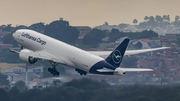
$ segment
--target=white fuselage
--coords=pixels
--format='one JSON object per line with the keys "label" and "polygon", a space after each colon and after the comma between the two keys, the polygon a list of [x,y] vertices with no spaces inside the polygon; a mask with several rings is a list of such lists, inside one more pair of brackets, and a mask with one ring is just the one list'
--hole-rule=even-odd
{"label": "white fuselage", "polygon": [[18,44],[26,48],[35,52],[38,51],[45,51],[57,57],[57,58],[65,60],[66,64],[66,65],[71,67],[80,69],[84,71],[89,72],[90,68],[95,64],[100,61],[104,60],[104,59],[100,57],[85,51],[70,45],[55,39],[37,32],[31,30],[23,29],[21,30],[17,30],[13,35],[14,39],[18,42]]}

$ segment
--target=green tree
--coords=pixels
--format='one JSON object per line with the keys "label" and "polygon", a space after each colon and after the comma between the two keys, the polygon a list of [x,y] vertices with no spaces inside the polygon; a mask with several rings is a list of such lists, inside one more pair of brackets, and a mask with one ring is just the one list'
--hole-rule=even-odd
{"label": "green tree", "polygon": [[136,49],[142,49],[142,43],[141,42],[137,42],[137,44],[135,46]]}
{"label": "green tree", "polygon": [[61,85],[62,83],[62,81],[58,80],[54,80],[53,82],[53,86],[56,87]]}
{"label": "green tree", "polygon": [[19,46],[18,45],[17,43],[12,36],[12,34],[7,34],[3,39],[3,43],[6,44],[11,44],[15,47]]}
{"label": "green tree", "polygon": [[19,97],[19,89],[18,91],[17,87],[12,87],[9,91],[8,93],[10,97],[10,101],[18,101],[19,100],[18,95]]}
{"label": "green tree", "polygon": [[155,32],[151,30],[147,31],[149,30],[145,30],[141,32],[141,38],[147,38],[158,37],[158,34]]}
{"label": "green tree", "polygon": [[31,24],[33,25],[29,26],[30,29],[40,32],[40,31],[44,31],[44,30],[46,26],[43,22],[38,22],[40,23]]}
{"label": "green tree", "polygon": [[7,85],[9,85],[9,81],[6,79],[8,78],[7,75],[2,74],[1,72],[0,74],[0,86]]}
{"label": "green tree", "polygon": [[170,16],[169,15],[165,16],[168,18],[166,18],[169,23],[170,21]]}
{"label": "green tree", "polygon": [[124,36],[124,33],[119,31],[118,29],[112,29],[110,34],[109,37],[111,42],[113,42],[120,38]]}
{"label": "green tree", "polygon": [[9,101],[9,97],[7,93],[4,89],[0,88],[0,100],[3,101]]}
{"label": "green tree", "polygon": [[156,18],[156,22],[159,22],[157,23],[162,22],[163,22],[163,18],[161,16],[157,15],[156,14],[155,20]]}
{"label": "green tree", "polygon": [[58,20],[59,21],[54,21],[52,22],[48,25],[46,27],[44,31],[44,34],[57,39],[66,43],[70,44],[75,45],[77,39],[79,35],[79,32],[75,27],[69,26],[69,22],[68,21]]}
{"label": "green tree", "polygon": [[149,20],[149,18],[150,17],[146,16],[144,18],[145,21]]}
{"label": "green tree", "polygon": [[163,15],[163,20],[169,22],[170,22],[170,16],[168,15]]}
{"label": "green tree", "polygon": [[149,19],[150,22],[155,22],[155,18],[152,16],[150,16]]}
{"label": "green tree", "polygon": [[25,89],[26,87],[25,82],[21,80],[19,82],[18,80],[15,84],[15,88],[16,87],[21,91]]}
{"label": "green tree", "polygon": [[175,22],[177,22],[178,21],[180,17],[177,15],[175,17]]}
{"label": "green tree", "polygon": [[84,78],[80,80],[73,80],[62,85],[65,86],[71,86],[79,89],[88,90],[92,90],[99,89],[105,87],[105,83],[103,80],[102,83],[95,81],[91,79],[85,78]]}
{"label": "green tree", "polygon": [[4,48],[6,49],[2,49],[0,52],[0,55],[2,59],[1,58],[2,62],[1,60],[0,62],[15,63],[22,63],[22,62],[19,57],[19,55],[11,52],[10,51],[8,48]]}
{"label": "green tree", "polygon": [[122,24],[117,25],[122,29],[126,28],[128,25],[129,24],[126,24],[122,23]]}
{"label": "green tree", "polygon": [[83,44],[85,45],[89,45],[91,47],[98,47],[99,43],[103,42],[102,41],[102,38],[105,37],[106,33],[107,32],[97,29],[93,29],[93,30],[86,34],[84,38],[83,39]]}
{"label": "green tree", "polygon": [[150,97],[144,96],[139,96],[132,101],[153,101]]}
{"label": "green tree", "polygon": [[139,23],[138,22],[137,19],[134,19],[133,22],[135,24]]}
{"label": "green tree", "polygon": [[4,31],[11,32],[12,30],[12,29],[11,25],[13,24],[7,24],[7,26],[2,30]]}

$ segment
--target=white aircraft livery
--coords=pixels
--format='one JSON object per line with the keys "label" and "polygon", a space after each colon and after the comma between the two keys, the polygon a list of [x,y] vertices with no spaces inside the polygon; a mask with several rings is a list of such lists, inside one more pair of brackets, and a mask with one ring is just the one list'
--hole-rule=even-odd
{"label": "white aircraft livery", "polygon": [[[24,29],[20,29],[13,33],[13,37],[17,43],[21,46],[22,50],[19,52],[12,49],[11,48],[11,52],[13,52],[18,53],[21,60],[28,63],[32,64],[36,62],[38,61],[36,60],[47,60],[52,66],[52,68],[48,68],[48,71],[55,76],[59,76],[60,73],[55,69],[58,64],[62,64],[70,67],[75,68],[76,71],[82,75],[86,75],[88,73],[98,74],[107,75],[125,75],[126,72],[135,71],[153,71],[152,69],[134,68],[120,68],[120,65],[122,60],[125,55],[131,55],[146,52],[164,49],[166,49],[170,47],[165,47],[149,49],[135,50],[128,50],[126,51],[128,44],[130,40],[129,38],[125,38],[113,51],[85,51],[65,43],[45,35],[32,30]],[[105,57],[106,56],[105,60],[103,57]]]}

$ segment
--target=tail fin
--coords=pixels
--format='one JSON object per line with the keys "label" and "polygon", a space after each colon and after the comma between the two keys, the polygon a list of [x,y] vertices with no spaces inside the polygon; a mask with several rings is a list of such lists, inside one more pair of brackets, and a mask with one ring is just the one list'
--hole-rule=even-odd
{"label": "tail fin", "polygon": [[123,58],[125,52],[127,47],[130,40],[129,38],[125,38],[120,44],[117,48],[116,46],[116,48],[105,60],[112,65],[116,67],[119,67]]}

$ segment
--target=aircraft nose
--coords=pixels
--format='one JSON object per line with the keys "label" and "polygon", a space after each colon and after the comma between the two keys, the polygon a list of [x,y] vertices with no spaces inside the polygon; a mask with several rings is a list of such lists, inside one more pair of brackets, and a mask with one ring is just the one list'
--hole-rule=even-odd
{"label": "aircraft nose", "polygon": [[15,37],[15,32],[12,34],[13,38]]}
{"label": "aircraft nose", "polygon": [[17,35],[17,31],[12,34],[12,35],[14,39]]}

